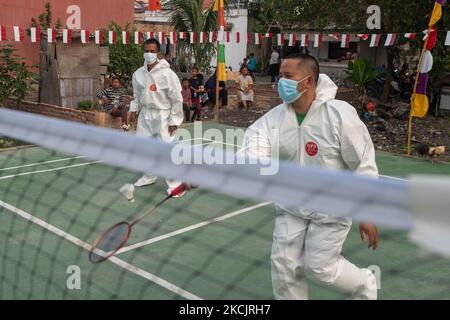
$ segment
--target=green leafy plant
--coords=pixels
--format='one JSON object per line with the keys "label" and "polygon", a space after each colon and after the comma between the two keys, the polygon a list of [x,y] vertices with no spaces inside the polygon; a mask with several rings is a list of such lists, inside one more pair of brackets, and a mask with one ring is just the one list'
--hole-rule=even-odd
{"label": "green leafy plant", "polygon": [[358,90],[359,94],[359,99],[364,106],[367,100],[366,85],[370,82],[375,79],[378,73],[372,65],[368,60],[363,58],[360,58],[355,60],[349,64],[349,70],[345,72],[347,72],[348,76],[347,80],[354,84]]}
{"label": "green leafy plant", "polygon": [[92,101],[86,100],[84,101],[80,101],[78,104],[78,109],[85,110],[91,110],[93,109],[93,105]]}

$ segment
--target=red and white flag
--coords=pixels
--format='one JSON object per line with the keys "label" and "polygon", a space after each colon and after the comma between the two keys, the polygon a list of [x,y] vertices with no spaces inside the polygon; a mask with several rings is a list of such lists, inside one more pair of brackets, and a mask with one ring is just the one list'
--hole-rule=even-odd
{"label": "red and white flag", "polygon": [[395,43],[397,34],[395,34],[389,33],[391,34],[387,34],[386,40],[385,42],[385,46],[393,46]]}
{"label": "red and white flag", "polygon": [[207,42],[206,32],[201,32],[200,35],[200,43],[202,43],[202,44]]}
{"label": "red and white flag", "polygon": [[130,42],[129,36],[130,38],[129,32],[125,31],[122,31],[122,44],[125,45],[129,44]]}
{"label": "red and white flag", "polygon": [[295,46],[296,42],[296,35],[294,34],[289,34],[289,46]]}
{"label": "red and white flag", "polygon": [[196,33],[194,32],[190,32],[190,43],[192,44],[196,42]]}
{"label": "red and white flag", "polygon": [[240,32],[236,32],[235,35],[235,37],[236,43],[240,43]]}
{"label": "red and white flag", "polygon": [[250,44],[251,42],[251,33],[249,32],[247,32],[247,44]]}
{"label": "red and white flag", "polygon": [[283,46],[285,41],[285,37],[283,33],[281,34],[277,34],[277,42],[278,46]]}
{"label": "red and white flag", "polygon": [[83,44],[85,44],[89,43],[89,38],[90,34],[88,30],[81,30],[80,36],[81,40],[82,45]]}
{"label": "red and white flag", "polygon": [[154,32],[146,32],[146,40],[151,39],[155,38],[154,37]]}
{"label": "red and white flag", "polygon": [[335,33],[333,34],[328,34],[328,36],[337,41],[338,41],[340,40],[339,33]]}
{"label": "red and white flag", "polygon": [[134,34],[134,41],[135,45],[139,45],[143,43],[143,36],[142,32],[135,31]]}
{"label": "red and white flag", "polygon": [[14,38],[16,42],[22,42],[24,39],[24,29],[20,27],[16,26],[13,27],[14,34]]}
{"label": "red and white flag", "polygon": [[41,29],[37,27],[31,27],[30,30],[30,38],[32,43],[35,43],[40,42],[41,36]]}
{"label": "red and white flag", "polygon": [[314,47],[316,48],[320,48],[322,46],[322,42],[323,36],[322,34],[315,34],[314,37]]}
{"label": "red and white flag", "polygon": [[309,36],[305,34],[301,34],[301,47],[308,47],[309,43]]}
{"label": "red and white flag", "polygon": [[255,45],[262,45],[262,34],[260,33],[255,33]]}
{"label": "red and white flag", "polygon": [[448,31],[446,36],[445,45],[446,46],[450,46],[450,31]]}
{"label": "red and white flag", "polygon": [[117,39],[117,35],[115,31],[109,31],[108,34],[108,40],[109,44],[115,44]]}
{"label": "red and white flag", "polygon": [[187,38],[187,33],[185,32],[180,32],[179,35],[179,39],[182,40],[186,40]]}
{"label": "red and white flag", "polygon": [[208,38],[209,36],[209,42],[211,43],[215,43],[217,41],[217,37],[216,32],[209,32]]}
{"label": "red and white flag", "polygon": [[271,33],[266,33],[265,36],[265,38],[272,38],[273,36],[273,34]]}
{"label": "red and white flag", "polygon": [[72,41],[72,30],[67,29],[63,29],[63,43],[66,44],[70,44]]}
{"label": "red and white flag", "polygon": [[55,43],[56,41],[56,30],[52,28],[48,28],[47,31],[48,43]]}
{"label": "red and white flag", "polygon": [[342,34],[341,41],[341,48],[349,48],[350,42],[350,35],[348,34]]}
{"label": "red and white flag", "polygon": [[177,42],[177,33],[175,32],[170,32],[169,35],[169,40],[171,44],[176,44]]}
{"label": "red and white flag", "polygon": [[379,34],[372,34],[371,36],[370,47],[378,47],[381,35]]}
{"label": "red and white flag", "polygon": [[405,33],[404,37],[410,39],[414,39],[416,37],[416,33]]}
{"label": "red and white flag", "polygon": [[0,26],[0,41],[4,41],[7,40],[6,33],[6,27],[4,26]]}
{"label": "red and white flag", "polygon": [[368,39],[370,36],[370,34],[357,34],[357,35],[360,39],[364,41]]}
{"label": "red and white flag", "polygon": [[160,44],[164,44],[165,42],[165,36],[164,32],[158,32],[158,40]]}
{"label": "red and white flag", "polygon": [[96,30],[95,33],[95,43],[99,45],[103,44],[103,31]]}
{"label": "red and white flag", "polygon": [[228,30],[226,33],[226,42],[229,43],[231,42],[231,38],[230,33]]}

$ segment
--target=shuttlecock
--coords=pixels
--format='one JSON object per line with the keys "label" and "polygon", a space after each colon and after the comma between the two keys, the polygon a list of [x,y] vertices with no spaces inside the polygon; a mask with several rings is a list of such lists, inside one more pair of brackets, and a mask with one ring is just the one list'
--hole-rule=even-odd
{"label": "shuttlecock", "polygon": [[132,184],[125,184],[125,185],[121,187],[119,191],[126,197],[129,202],[133,202],[135,201],[134,196],[134,185]]}

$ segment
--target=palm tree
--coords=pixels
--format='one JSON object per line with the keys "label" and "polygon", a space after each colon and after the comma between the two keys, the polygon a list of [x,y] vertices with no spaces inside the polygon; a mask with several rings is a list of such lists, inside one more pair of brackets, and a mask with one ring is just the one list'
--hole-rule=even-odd
{"label": "palm tree", "polygon": [[210,65],[211,60],[216,51],[215,44],[208,41],[204,43],[199,42],[200,33],[216,31],[218,27],[217,20],[217,15],[212,8],[205,8],[206,0],[170,0],[165,3],[166,7],[172,11],[172,15],[171,22],[176,32],[195,32],[197,35],[197,40],[195,44],[190,44],[188,39],[179,39],[178,44],[178,49],[181,57],[186,57],[188,66],[191,62],[193,57],[197,66],[204,72]]}

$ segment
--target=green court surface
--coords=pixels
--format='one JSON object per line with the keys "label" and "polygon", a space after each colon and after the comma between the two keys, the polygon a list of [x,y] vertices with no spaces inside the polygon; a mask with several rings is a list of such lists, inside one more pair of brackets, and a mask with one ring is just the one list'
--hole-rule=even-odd
{"label": "green court surface", "polygon": [[[273,299],[270,274],[270,252],[274,219],[273,204],[240,199],[198,188],[191,191],[179,199],[171,199],[152,215],[136,226],[124,251],[111,260],[98,265],[90,264],[85,246],[93,242],[99,234],[114,223],[136,216],[165,197],[166,185],[162,178],[155,185],[139,188],[135,192],[136,202],[130,203],[117,191],[123,184],[136,181],[142,174],[108,166],[88,159],[54,153],[39,147],[32,147],[14,151],[0,152],[0,299],[183,299],[187,298],[220,299]],[[362,243],[355,225],[344,246],[343,255],[360,267],[379,266],[381,273],[380,299],[450,299],[450,261],[423,252],[410,242],[406,232],[380,228],[381,243],[377,251],[369,251]],[[401,178],[420,173],[450,175],[450,165],[378,153],[377,160],[381,174]],[[331,289],[311,282],[310,299],[335,299],[344,297]],[[67,286],[68,277],[67,268],[74,265],[81,270],[81,288],[70,290]],[[213,141],[218,139],[211,137],[192,141],[198,145],[213,145],[218,148],[235,148],[232,144],[226,145]],[[224,132],[225,126],[219,126],[220,131]],[[212,128],[206,124],[203,129]]]}

